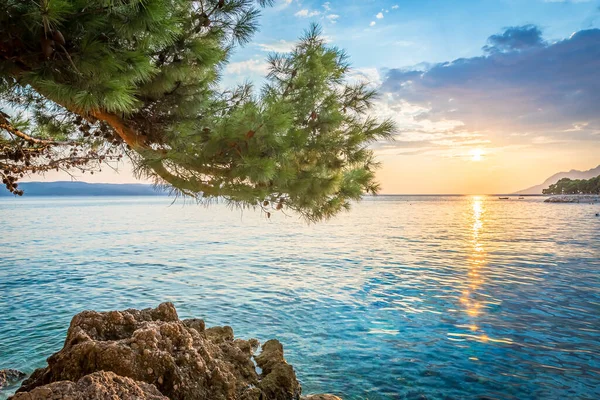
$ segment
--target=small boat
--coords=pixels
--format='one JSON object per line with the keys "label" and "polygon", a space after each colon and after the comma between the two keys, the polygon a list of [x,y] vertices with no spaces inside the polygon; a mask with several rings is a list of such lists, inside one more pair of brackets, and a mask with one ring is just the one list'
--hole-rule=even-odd
{"label": "small boat", "polygon": [[524,197],[520,197],[518,198],[519,200],[524,199]]}
{"label": "small boat", "polygon": [[500,200],[507,200],[510,198],[508,197],[499,197]]}

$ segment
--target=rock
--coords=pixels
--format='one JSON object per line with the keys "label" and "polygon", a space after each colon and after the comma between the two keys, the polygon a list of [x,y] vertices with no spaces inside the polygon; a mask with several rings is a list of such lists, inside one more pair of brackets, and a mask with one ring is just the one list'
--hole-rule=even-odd
{"label": "rock", "polygon": [[205,322],[201,319],[197,319],[193,318],[195,319],[189,319],[183,320],[183,324],[188,327],[191,328],[196,329],[197,333],[201,333],[205,331]]}
{"label": "rock", "polygon": [[262,347],[262,353],[255,357],[257,364],[262,370],[260,387],[268,399],[298,399],[301,393],[301,389],[292,366],[285,361],[283,354],[283,347],[279,341],[275,340],[268,340]]}
{"label": "rock", "polygon": [[24,379],[26,376],[26,374],[20,371],[13,369],[2,369],[0,372],[0,389],[11,385],[16,383],[20,380]]}
{"label": "rock", "polygon": [[[258,340],[235,339],[231,327],[206,328],[203,320],[180,320],[172,303],[164,303],[155,309],[103,312],[85,311],[75,316],[70,325],[63,349],[48,358],[48,367],[36,370],[22,385],[14,399],[33,399],[37,397],[24,397],[26,391],[31,396],[38,390],[60,393],[65,390],[74,399],[86,398],[78,393],[98,393],[98,397],[113,390],[133,389],[135,384],[147,397],[142,398],[157,398],[143,383],[152,385],[163,395],[173,400],[215,399],[268,400],[296,400],[300,398],[301,388],[293,369],[284,359],[282,345],[276,340],[267,341],[262,348],[262,353],[254,358],[262,371],[259,376],[252,360],[253,355],[258,346]],[[108,392],[91,392],[90,386],[104,386]],[[113,375],[96,375],[100,370]]]}
{"label": "rock", "polygon": [[600,202],[600,195],[554,195],[544,200],[544,202],[553,203],[595,203]]}
{"label": "rock", "polygon": [[131,400],[170,400],[160,393],[154,385],[142,382],[138,382],[126,377],[122,377],[110,372],[95,372],[95,373],[87,375],[75,383],[71,381],[60,381],[36,388],[26,393],[17,393],[11,400],[42,400],[47,399],[90,400],[104,400],[108,399]]}

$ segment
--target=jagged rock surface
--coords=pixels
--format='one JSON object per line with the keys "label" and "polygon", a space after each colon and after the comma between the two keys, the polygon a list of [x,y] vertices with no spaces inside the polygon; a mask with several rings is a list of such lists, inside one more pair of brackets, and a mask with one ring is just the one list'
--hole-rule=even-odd
{"label": "jagged rock surface", "polygon": [[155,386],[147,383],[135,381],[129,378],[119,376],[111,372],[95,372],[84,377],[76,383],[69,381],[61,381],[38,387],[29,392],[21,393],[17,393],[11,400],[105,400],[110,399],[129,400],[170,400],[160,393]]}
{"label": "jagged rock surface", "polygon": [[262,371],[261,387],[267,399],[296,399],[300,397],[301,389],[299,382],[297,380],[292,366],[286,363],[283,354],[283,346],[276,340],[268,340],[262,347],[262,353],[254,358]]}
{"label": "jagged rock surface", "polygon": [[[262,400],[296,400],[300,398],[301,389],[293,369],[284,359],[282,345],[276,340],[268,341],[263,347],[263,352],[255,358],[262,371],[261,375],[257,374],[252,357],[259,344],[257,340],[234,339],[233,330],[229,327],[205,328],[204,322],[198,319],[180,320],[172,303],[164,303],[155,309],[103,312],[85,311],[73,317],[63,349],[48,358],[48,367],[37,370],[23,383],[14,400],[33,399],[37,397],[22,397],[26,391],[31,396],[41,387],[54,392],[59,382],[60,390],[70,390],[80,394],[101,377],[94,372],[105,371],[155,386],[161,394],[173,400],[219,399]],[[139,386],[140,390],[151,395],[146,386]],[[118,384],[133,384],[123,381]]]}
{"label": "jagged rock surface", "polygon": [[26,374],[20,371],[13,369],[2,369],[0,372],[0,389],[7,386],[11,385],[26,377]]}

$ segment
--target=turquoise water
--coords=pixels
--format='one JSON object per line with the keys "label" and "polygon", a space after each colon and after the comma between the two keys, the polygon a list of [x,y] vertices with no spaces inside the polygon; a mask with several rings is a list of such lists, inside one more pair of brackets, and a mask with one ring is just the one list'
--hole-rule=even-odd
{"label": "turquoise water", "polygon": [[28,372],[45,364],[45,358],[61,347],[71,316],[85,309],[107,310],[150,307],[164,301],[174,301],[181,317],[203,317],[209,325],[231,324],[239,337],[278,338],[284,343],[287,359],[295,366],[305,393],[334,392],[348,399],[467,399],[484,397],[502,399],[600,399],[600,217],[600,205],[544,204],[542,198],[502,201],[494,197],[382,197],[363,201],[350,212],[326,223],[309,226],[280,214],[268,221],[253,211],[232,211],[223,206],[172,205],[166,198],[40,198],[0,199],[0,368],[18,368]]}

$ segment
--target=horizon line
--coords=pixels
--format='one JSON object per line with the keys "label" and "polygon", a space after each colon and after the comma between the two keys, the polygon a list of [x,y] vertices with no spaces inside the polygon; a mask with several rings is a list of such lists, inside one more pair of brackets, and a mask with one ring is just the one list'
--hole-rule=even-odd
{"label": "horizon line", "polygon": [[[394,193],[366,194],[362,196],[367,197],[404,196],[457,196],[455,197],[464,196],[518,196],[525,197],[546,196],[543,194],[522,194],[513,192],[511,193]],[[128,183],[100,182],[90,182],[74,180],[69,181],[63,180],[59,180],[57,181],[26,181],[21,183],[25,184],[32,183],[41,184],[64,183],[78,183],[92,185],[131,185],[152,186],[156,186],[151,183]],[[136,195],[128,195],[128,197],[133,197]],[[63,197],[68,197],[68,195],[64,195]]]}

